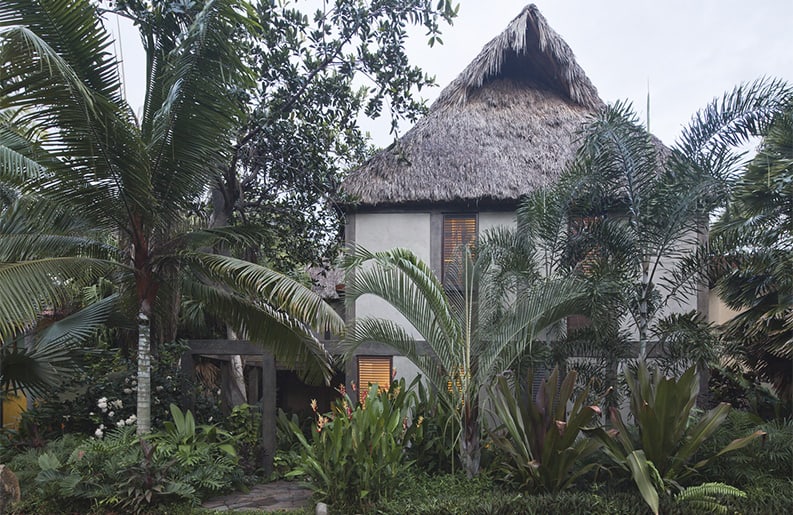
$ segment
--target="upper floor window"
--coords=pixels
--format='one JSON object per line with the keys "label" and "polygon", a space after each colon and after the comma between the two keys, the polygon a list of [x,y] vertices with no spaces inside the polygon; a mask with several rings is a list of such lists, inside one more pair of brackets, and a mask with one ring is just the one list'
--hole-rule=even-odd
{"label": "upper floor window", "polygon": [[446,286],[462,286],[462,277],[460,263],[462,250],[467,246],[475,245],[478,232],[478,223],[476,214],[446,214],[443,218],[442,245],[442,281]]}

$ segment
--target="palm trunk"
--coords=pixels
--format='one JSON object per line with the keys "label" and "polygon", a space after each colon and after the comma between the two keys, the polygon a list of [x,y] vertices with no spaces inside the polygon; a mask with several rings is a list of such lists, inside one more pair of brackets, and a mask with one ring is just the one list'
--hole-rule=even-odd
{"label": "palm trunk", "polygon": [[151,430],[151,348],[149,318],[141,311],[138,316],[138,348],[137,359],[138,363],[137,384],[137,435],[148,434]]}
{"label": "palm trunk", "polygon": [[647,300],[649,293],[649,264],[646,259],[642,262],[641,294],[639,301],[639,319],[638,323],[639,339],[639,362],[646,362],[647,352],[647,331],[649,323],[648,304]]}
{"label": "palm trunk", "polygon": [[460,440],[460,453],[461,465],[468,478],[474,477],[478,474],[480,466],[481,452],[479,427],[478,412],[478,399],[474,397],[471,402],[463,407],[462,430],[462,434]]}

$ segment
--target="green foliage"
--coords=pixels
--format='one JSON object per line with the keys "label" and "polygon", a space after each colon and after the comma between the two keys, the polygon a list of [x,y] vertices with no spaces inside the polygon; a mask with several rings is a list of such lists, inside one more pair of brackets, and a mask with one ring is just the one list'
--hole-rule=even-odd
{"label": "green foliage", "polygon": [[[418,333],[432,352],[420,352],[416,337],[403,325],[392,320],[372,317],[358,317],[348,330],[343,343],[344,351],[349,357],[360,344],[373,341],[385,344],[401,352],[419,367],[424,378],[433,388],[447,413],[454,413],[454,427],[462,467],[470,477],[480,472],[482,421],[479,402],[480,391],[492,382],[494,377],[510,367],[522,356],[533,356],[534,344],[540,333],[576,311],[581,300],[581,292],[576,281],[568,277],[541,274],[532,248],[513,248],[514,238],[495,233],[479,242],[476,251],[469,247],[461,248],[454,264],[458,269],[459,284],[451,287],[440,280],[430,266],[408,249],[399,248],[380,252],[372,252],[359,247],[345,257],[346,279],[346,301],[352,303],[368,294],[378,297],[392,305]],[[508,268],[506,263],[523,263],[519,270]]]}
{"label": "green foliage", "polygon": [[501,462],[499,468],[505,472],[506,479],[532,491],[555,493],[568,487],[577,479],[599,465],[592,463],[583,466],[578,461],[589,456],[599,448],[599,442],[581,435],[581,429],[592,424],[600,409],[596,406],[584,406],[588,396],[588,388],[572,399],[577,375],[573,370],[560,382],[559,371],[556,367],[537,392],[533,392],[531,375],[529,375],[525,401],[519,385],[516,393],[503,376],[498,378],[496,388],[490,390],[490,399],[494,408],[494,414],[501,425],[491,432],[491,437],[496,448],[506,456],[506,461]]}
{"label": "green foliage", "polygon": [[736,366],[720,366],[711,368],[708,386],[712,402],[728,402],[734,409],[752,413],[764,420],[779,419],[793,415],[793,407],[779,398],[765,385],[760,380],[756,372],[750,369],[746,370]]}
{"label": "green foliage", "polygon": [[674,496],[676,503],[685,505],[688,508],[697,512],[710,512],[724,514],[729,512],[726,506],[723,505],[723,497],[737,497],[746,498],[746,493],[735,487],[721,483],[704,483],[699,485],[689,487],[684,489]]}
{"label": "green foliage", "polygon": [[698,417],[691,417],[697,394],[697,379],[695,367],[690,367],[678,380],[664,377],[658,372],[651,374],[642,362],[634,374],[625,374],[630,388],[631,412],[638,429],[638,438],[633,439],[618,410],[611,409],[611,422],[614,428],[608,432],[600,428],[591,429],[590,433],[601,441],[608,456],[618,465],[631,474],[643,497],[657,514],[659,507],[658,488],[664,491],[688,478],[717,457],[748,445],[752,440],[763,435],[763,431],[756,431],[747,437],[735,439],[713,454],[693,463],[693,458],[696,452],[724,421],[730,409],[729,405],[722,404]]}
{"label": "green foliage", "polygon": [[412,464],[404,457],[404,449],[422,430],[420,420],[409,421],[416,404],[416,396],[412,389],[404,387],[406,382],[402,379],[392,383],[388,391],[378,391],[377,385],[372,385],[360,404],[353,408],[353,403],[343,390],[341,397],[334,402],[330,412],[326,414],[317,413],[317,420],[312,432],[312,442],[307,440],[298,426],[290,421],[293,433],[300,442],[303,449],[301,466],[289,475],[294,476],[306,476],[319,498],[338,508],[344,506],[356,509],[372,505],[380,498],[395,492],[405,479],[405,474]]}
{"label": "green foliage", "polygon": [[17,456],[12,462],[26,482],[26,494],[29,505],[46,511],[50,500],[59,499],[79,512],[87,512],[91,508],[137,513],[154,509],[159,505],[177,502],[198,503],[204,496],[240,486],[242,478],[234,451],[232,437],[215,426],[197,425],[190,411],[184,413],[172,404],[173,420],[166,423],[164,429],[141,438],[135,435],[135,429],[129,425],[105,432],[104,437],[81,440],[68,436],[49,444],[40,450],[32,449]]}
{"label": "green foliage", "polygon": [[[83,353],[81,360],[82,371],[64,384],[61,389],[38,401],[34,407],[23,413],[21,426],[8,443],[19,449],[42,444],[41,439],[53,439],[68,433],[78,433],[93,437],[97,431],[124,425],[134,425],[134,420],[137,384],[135,364],[121,357],[119,351],[94,349]],[[179,360],[185,347],[178,343],[167,343],[160,346],[159,359],[153,362],[152,373],[152,413],[153,427],[160,428],[172,416],[167,407],[172,403],[181,404],[187,395],[195,399],[194,412],[202,420],[219,420],[221,415],[217,396],[200,382],[188,379],[179,369]]]}
{"label": "green foliage", "polygon": [[152,433],[143,438],[152,443],[157,460],[166,463],[173,462],[173,466],[181,472],[181,479],[201,493],[215,492],[228,488],[231,482],[240,482],[241,478],[237,464],[237,454],[234,446],[235,442],[232,436],[215,425],[197,425],[191,412],[184,413],[176,406],[171,403],[170,410],[174,420],[165,422],[163,430]]}
{"label": "green foliage", "polygon": [[708,481],[723,482],[747,489],[753,486],[761,487],[768,481],[789,479],[793,464],[793,419],[764,422],[751,414],[737,410],[732,410],[723,424],[701,448],[694,459],[698,460],[713,454],[726,445],[736,436],[760,430],[766,434],[762,438],[703,467],[702,476]]}
{"label": "green foliage", "polygon": [[238,464],[246,475],[255,475],[260,472],[260,468],[264,461],[265,450],[262,446],[262,413],[257,407],[246,404],[242,404],[233,407],[231,413],[223,419],[222,426],[233,437],[238,458]]}
{"label": "green foliage", "polygon": [[793,224],[789,221],[793,208],[793,101],[789,100],[776,113],[772,124],[762,133],[763,139],[758,151],[735,186],[729,204],[713,227],[710,252],[711,278],[720,297],[729,307],[740,312],[724,325],[724,333],[732,359],[756,372],[763,381],[772,383],[777,393],[787,404],[788,411],[793,408],[793,303],[793,278],[790,271],[793,267]]}
{"label": "green foliage", "polygon": [[420,438],[416,438],[406,450],[406,456],[420,469],[430,473],[452,473],[460,466],[458,454],[456,450],[459,437],[459,428],[455,422],[457,414],[445,403],[439,399],[439,394],[430,386],[425,385],[423,381],[418,381],[416,388],[417,400],[415,411],[415,417],[422,417],[422,430]]}

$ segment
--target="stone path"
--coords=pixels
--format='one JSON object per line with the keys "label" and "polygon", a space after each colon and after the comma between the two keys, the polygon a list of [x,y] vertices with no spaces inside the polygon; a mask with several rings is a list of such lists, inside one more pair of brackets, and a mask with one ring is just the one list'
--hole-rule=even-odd
{"label": "stone path", "polygon": [[205,509],[220,512],[232,510],[242,511],[247,510],[255,510],[269,512],[303,509],[310,505],[311,490],[300,482],[277,481],[271,483],[255,485],[248,493],[237,492],[205,501],[201,507]]}

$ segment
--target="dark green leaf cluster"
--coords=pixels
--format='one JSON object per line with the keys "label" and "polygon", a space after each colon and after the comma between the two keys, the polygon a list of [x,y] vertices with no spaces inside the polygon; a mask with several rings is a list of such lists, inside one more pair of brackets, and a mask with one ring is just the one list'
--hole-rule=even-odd
{"label": "dark green leaf cluster", "polygon": [[407,472],[412,463],[405,458],[405,450],[414,439],[421,439],[422,419],[413,416],[417,398],[412,386],[407,388],[403,379],[392,383],[388,390],[379,390],[377,385],[371,385],[357,406],[345,393],[332,405],[330,414],[317,413],[311,441],[306,438],[300,428],[292,422],[288,422],[302,449],[302,464],[289,475],[306,477],[320,499],[337,507],[348,507],[355,510],[371,506],[380,499],[394,493],[407,478]]}

